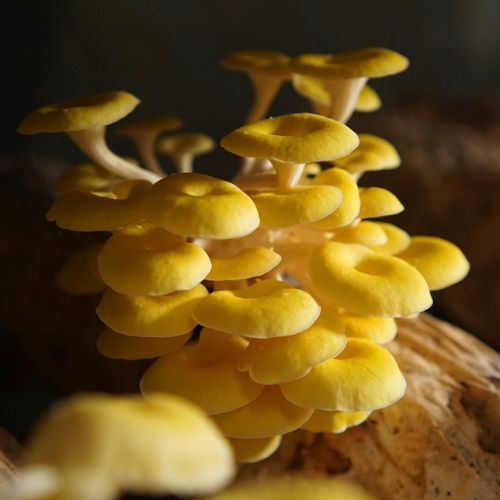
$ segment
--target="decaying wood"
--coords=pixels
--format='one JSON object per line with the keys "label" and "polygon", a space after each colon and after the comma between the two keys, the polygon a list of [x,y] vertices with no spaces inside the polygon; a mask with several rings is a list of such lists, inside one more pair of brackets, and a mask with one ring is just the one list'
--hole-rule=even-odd
{"label": "decaying wood", "polygon": [[498,388],[500,381],[500,355],[463,331],[428,315],[422,315],[416,320],[401,320],[397,339],[388,347],[395,354],[408,382],[407,394],[400,402],[386,409],[374,412],[367,422],[342,434],[313,434],[302,430],[286,436],[280,450],[271,458],[258,464],[244,466],[240,472],[239,481],[253,480],[257,477],[272,477],[288,473],[311,475],[341,475],[362,485],[379,498],[394,500],[417,500],[441,498],[472,500],[486,500],[500,498],[500,397]]}
{"label": "decaying wood", "polygon": [[19,444],[15,438],[2,428],[0,428],[0,485],[2,484],[14,476],[15,472],[14,472],[20,456],[21,448]]}

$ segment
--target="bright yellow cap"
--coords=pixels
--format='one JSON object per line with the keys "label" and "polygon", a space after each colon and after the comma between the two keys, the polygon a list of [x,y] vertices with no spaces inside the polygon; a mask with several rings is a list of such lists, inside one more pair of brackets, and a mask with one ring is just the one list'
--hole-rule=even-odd
{"label": "bright yellow cap", "polygon": [[57,193],[61,195],[74,191],[80,191],[89,192],[101,189],[110,184],[116,177],[108,171],[91,162],[85,162],[65,169],[55,183],[54,187]]}
{"label": "bright yellow cap", "polygon": [[373,222],[367,221],[362,221],[357,224],[353,224],[345,227],[336,229],[333,237],[331,238],[335,241],[347,243],[356,243],[372,247],[378,245],[383,245],[388,242],[388,238],[383,228]]}
{"label": "bright yellow cap", "polygon": [[281,436],[272,436],[272,437],[256,439],[247,439],[229,438],[228,440],[234,452],[236,462],[241,463],[255,463],[267,458],[275,452],[279,446],[282,440]]}
{"label": "bright yellow cap", "polygon": [[392,193],[384,188],[374,187],[369,187],[367,188],[359,188],[359,193],[361,204],[359,213],[359,217],[363,219],[368,218],[372,218],[383,217],[397,214],[403,211],[404,207],[397,197]]}
{"label": "bright yellow cap", "polygon": [[360,424],[366,420],[372,412],[368,411],[351,412],[339,411],[333,411],[315,410],[311,418],[301,427],[312,432],[319,433],[341,433],[349,428]]}
{"label": "bright yellow cap", "polygon": [[159,153],[176,156],[186,154],[198,155],[212,151],[215,146],[214,140],[208,135],[201,133],[186,132],[160,138],[156,148]]}
{"label": "bright yellow cap", "polygon": [[392,318],[387,318],[363,316],[343,312],[339,317],[345,326],[345,335],[349,338],[358,338],[370,341],[379,344],[385,344],[391,341],[395,338],[397,331],[397,326],[396,321]]}
{"label": "bright yellow cap", "polygon": [[410,237],[408,233],[396,226],[391,224],[379,222],[373,222],[384,231],[387,237],[387,241],[385,244],[372,246],[372,250],[382,253],[390,255],[398,254],[407,248],[410,244]]}
{"label": "bright yellow cap", "polygon": [[247,50],[235,52],[223,58],[221,62],[224,67],[231,70],[236,70],[263,74],[278,78],[287,79],[291,78],[291,72],[288,65],[290,57],[283,53],[274,51],[254,50]]}
{"label": "bright yellow cap", "polygon": [[379,96],[375,90],[369,85],[365,85],[362,89],[359,95],[358,100],[356,104],[355,110],[359,112],[372,112],[377,110],[382,106],[381,100]]}

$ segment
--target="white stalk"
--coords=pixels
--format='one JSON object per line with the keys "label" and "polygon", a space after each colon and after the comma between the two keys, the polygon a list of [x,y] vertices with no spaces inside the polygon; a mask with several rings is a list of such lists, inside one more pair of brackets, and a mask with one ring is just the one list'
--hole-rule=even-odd
{"label": "white stalk", "polygon": [[249,75],[253,85],[255,93],[254,101],[247,117],[245,123],[252,123],[260,120],[266,115],[276,95],[282,84],[282,79],[254,72],[250,72]]}
{"label": "white stalk", "polygon": [[325,81],[325,87],[330,94],[331,100],[327,116],[343,123],[347,122],[353,113],[361,90],[367,82],[367,77],[359,77],[359,78],[332,80]]}
{"label": "white stalk", "polygon": [[184,154],[172,155],[172,158],[176,168],[179,173],[189,173],[193,171],[193,155],[190,153],[182,153]]}
{"label": "white stalk", "polygon": [[149,170],[158,174],[165,177],[165,173],[159,163],[154,152],[154,147],[157,135],[158,134],[142,133],[137,133],[130,136],[136,147],[144,164]]}
{"label": "white stalk", "polygon": [[283,162],[276,160],[272,159],[271,162],[276,170],[277,178],[277,182],[278,190],[283,191],[287,191],[294,187],[297,184],[301,177],[306,163],[297,164],[299,163],[291,163]]}

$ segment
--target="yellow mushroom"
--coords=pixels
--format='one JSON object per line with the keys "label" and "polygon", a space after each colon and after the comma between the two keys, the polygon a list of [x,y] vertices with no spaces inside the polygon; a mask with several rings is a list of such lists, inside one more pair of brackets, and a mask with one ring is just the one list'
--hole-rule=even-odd
{"label": "yellow mushroom", "polygon": [[290,432],[300,427],[309,419],[313,412],[313,408],[303,408],[290,403],[282,394],[279,386],[266,386],[260,395],[251,402],[235,410],[213,416],[214,421],[225,435],[231,438],[248,439],[259,439],[272,437]]}
{"label": "yellow mushroom", "polygon": [[291,78],[291,73],[288,64],[290,58],[285,54],[273,51],[252,50],[234,52],[222,59],[222,65],[226,68],[232,70],[243,71],[247,73],[253,85],[255,93],[254,102],[244,123],[251,123],[259,120],[265,116],[273,100],[284,81]]}
{"label": "yellow mushroom", "polygon": [[80,191],[89,192],[99,190],[110,184],[117,179],[117,177],[101,167],[91,162],[86,162],[75,165],[64,170],[55,183],[54,187],[57,193],[61,195],[74,191]]}
{"label": "yellow mushroom", "polygon": [[225,280],[241,280],[260,276],[274,269],[281,262],[281,256],[272,250],[265,247],[248,247],[241,250],[235,255],[228,257],[211,257],[212,268],[206,278],[208,280],[218,281]]}
{"label": "yellow mushroom", "polygon": [[191,289],[160,296],[133,296],[120,294],[110,289],[105,292],[96,310],[98,316],[108,327],[115,331],[125,335],[141,337],[173,337],[189,332],[196,326],[196,322],[192,319],[193,312],[200,300],[209,293],[203,285],[200,284]]}
{"label": "yellow mushroom", "polygon": [[362,222],[351,224],[351,225],[336,229],[332,240],[347,243],[356,243],[371,247],[384,245],[389,241],[386,233],[383,228],[373,222],[367,221],[360,221]]}
{"label": "yellow mushroom", "polygon": [[396,321],[392,318],[388,318],[364,316],[344,312],[340,314],[340,318],[345,327],[345,335],[349,338],[358,338],[367,340],[379,344],[385,344],[393,340],[397,333],[397,326]]}
{"label": "yellow mushroom", "polygon": [[26,116],[18,127],[18,133],[30,135],[45,132],[66,132],[76,145],[93,161],[116,176],[135,179],[145,179],[153,182],[159,179],[158,174],[142,169],[130,162],[114,154],[107,146],[105,140],[105,130],[106,126],[119,120],[130,113],[140,102],[136,97],[129,93],[122,91],[114,91],[63,101],[37,108]]}
{"label": "yellow mushroom", "polygon": [[450,242],[440,238],[424,236],[411,237],[411,243],[406,249],[396,255],[413,266],[422,274],[431,290],[438,290],[454,284],[460,281],[466,276],[470,269],[470,265],[463,253],[457,246]]}
{"label": "yellow mushroom", "polygon": [[332,55],[314,54],[307,54],[295,57],[290,62],[291,69],[294,73],[323,80],[323,85],[330,95],[330,104],[326,115],[342,122],[347,122],[355,108],[361,90],[369,78],[382,77],[402,72],[408,65],[408,60],[396,52],[382,48],[371,47]]}
{"label": "yellow mushroom", "polygon": [[192,172],[193,157],[212,151],[215,146],[214,140],[206,134],[201,133],[185,132],[187,133],[177,134],[161,138],[158,142],[157,151],[161,154],[167,155],[171,157],[178,172],[183,173]]}
{"label": "yellow mushroom", "polygon": [[202,248],[192,243],[185,243],[183,239],[160,228],[146,226],[133,226],[115,234],[109,238],[98,256],[99,272],[104,282],[117,292],[129,295],[148,295],[155,296],[168,294],[175,291],[192,289],[206,277],[211,268],[210,258]]}
{"label": "yellow mushroom", "polygon": [[359,217],[363,219],[368,218],[372,218],[383,217],[397,214],[403,211],[404,207],[396,196],[386,189],[377,187],[367,187],[363,188],[359,188],[359,193],[361,205],[359,213]]}
{"label": "yellow mushroom", "polygon": [[55,280],[58,287],[63,290],[72,294],[81,295],[98,293],[102,292],[107,287],[100,277],[97,267],[97,256],[102,248],[102,243],[92,243],[84,248],[72,253],[66,260],[61,268],[56,275]]}
{"label": "yellow mushroom", "polygon": [[114,396],[91,394],[75,396],[55,406],[38,426],[27,447],[25,463],[30,466],[53,466],[60,477],[59,489],[55,497],[76,500],[110,500],[118,497],[120,491],[147,493],[156,495],[168,493],[182,495],[205,494],[218,490],[227,484],[234,475],[234,463],[230,447],[210,421],[193,405],[177,397],[169,395],[154,395],[147,401],[138,396]]}
{"label": "yellow mushroom", "polygon": [[241,463],[255,463],[267,458],[275,452],[281,443],[282,437],[280,436],[274,436],[270,437],[257,439],[247,439],[229,438],[228,440],[233,450],[236,462]]}
{"label": "yellow mushroom", "polygon": [[141,391],[146,398],[157,392],[163,392],[170,393],[187,398],[201,407],[209,414],[213,415],[234,410],[248,404],[259,396],[264,387],[252,381],[246,373],[239,372],[236,366],[239,358],[244,351],[248,343],[245,339],[206,329],[201,331],[199,341],[189,344],[180,350],[160,358],[144,373],[140,383]]}
{"label": "yellow mushroom", "polygon": [[145,200],[151,186],[150,182],[143,180],[124,180],[113,185],[108,190],[87,192],[77,191],[72,191],[57,198],[47,213],[47,219],[56,223],[60,228],[88,232],[99,231],[115,231],[142,220]]}
{"label": "yellow mushroom", "polygon": [[238,362],[238,369],[242,371],[248,370],[251,378],[256,382],[268,385],[277,384],[297,379],[307,374],[313,366],[338,355],[344,348],[347,341],[343,333],[344,327],[339,320],[333,326],[331,321],[325,321],[320,317],[316,323],[305,331],[291,336],[266,339],[251,339],[249,345]]}
{"label": "yellow mushroom", "polygon": [[96,346],[99,353],[106,357],[114,359],[135,360],[156,358],[176,351],[183,347],[191,337],[190,333],[173,337],[157,338],[127,336],[117,333],[107,327],[98,337]]}
{"label": "yellow mushroom", "polygon": [[312,282],[319,292],[335,302],[339,306],[359,315],[391,317],[405,316],[427,309],[433,303],[428,287],[422,275],[402,259],[378,253],[360,245],[329,242],[317,247],[311,255],[309,272]]}
{"label": "yellow mushroom", "polygon": [[196,321],[204,326],[235,335],[257,338],[268,338],[293,335],[303,331],[310,327],[319,316],[320,308],[311,295],[284,282],[276,280],[263,280],[247,288],[236,290],[222,290],[213,293],[201,300],[194,312],[193,316]]}
{"label": "yellow mushroom", "polygon": [[396,226],[391,224],[379,222],[374,223],[383,230],[387,237],[387,241],[385,244],[372,246],[372,250],[390,255],[398,254],[407,248],[410,244],[411,239],[408,233]]}
{"label": "yellow mushroom", "polygon": [[342,433],[348,428],[358,425],[365,421],[371,413],[370,411],[359,411],[355,412],[315,410],[311,417],[302,427],[303,428],[312,432],[321,433]]}
{"label": "yellow mushroom", "polygon": [[347,411],[352,412],[376,410],[391,405],[404,395],[406,387],[405,379],[401,373],[395,360],[387,350],[371,342],[359,339],[349,338],[345,349],[336,357],[316,366],[304,377],[280,385],[283,395],[292,403],[300,406],[330,411]]}
{"label": "yellow mushroom", "polygon": [[259,218],[257,210],[251,198],[235,185],[229,182],[205,175],[196,173],[170,175],[154,185],[149,195],[146,210],[147,219],[156,225],[163,227],[169,231],[182,236],[218,239],[227,239],[245,236],[254,231],[259,225]]}
{"label": "yellow mushroom", "polygon": [[350,129],[344,125],[328,118],[308,113],[297,113],[272,118],[240,127],[222,139],[221,146],[232,153],[242,156],[270,159],[276,171],[278,188],[285,191],[295,185],[301,177],[306,163],[326,161],[332,160],[350,153],[359,143],[357,135]]}
{"label": "yellow mushroom", "polygon": [[355,111],[362,112],[372,112],[378,110],[382,106],[381,100],[379,96],[375,90],[369,85],[365,85],[361,90],[355,107]]}
{"label": "yellow mushroom", "polygon": [[161,116],[163,117],[143,118],[125,122],[117,128],[117,132],[122,135],[129,137],[134,143],[139,153],[142,160],[147,168],[152,171],[163,177],[164,173],[155,156],[155,145],[160,133],[170,131],[179,128],[182,124],[181,120],[173,116]]}

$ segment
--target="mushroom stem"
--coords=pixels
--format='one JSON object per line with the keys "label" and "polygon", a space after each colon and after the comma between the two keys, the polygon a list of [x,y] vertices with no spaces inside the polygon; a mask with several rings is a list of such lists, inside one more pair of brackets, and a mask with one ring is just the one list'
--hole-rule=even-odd
{"label": "mushroom stem", "polygon": [[91,159],[110,172],[120,177],[136,179],[144,179],[155,183],[162,176],[138,167],[113,153],[107,146],[105,140],[105,126],[99,126],[91,128],[82,130],[67,132],[69,136],[78,147]]}
{"label": "mushroom stem", "polygon": [[277,177],[277,183],[279,191],[286,191],[293,187],[297,184],[301,177],[306,163],[300,163],[283,162],[273,159],[271,161],[276,171]]}
{"label": "mushroom stem", "polygon": [[171,155],[176,168],[179,173],[189,173],[193,171],[193,154],[183,153],[185,154]]}
{"label": "mushroom stem", "polygon": [[335,80],[329,80],[325,81],[325,87],[330,94],[331,98],[330,106],[327,112],[327,116],[340,122],[344,123],[348,121],[354,111],[360,92],[366,83],[367,79],[366,77],[359,77],[357,78]]}
{"label": "mushroom stem", "polygon": [[158,174],[163,177],[165,174],[157,159],[154,151],[154,147],[156,139],[156,134],[143,133],[145,134],[136,134],[132,139],[137,149],[144,164],[149,170]]}
{"label": "mushroom stem", "polygon": [[246,119],[245,123],[252,123],[260,120],[265,116],[273,100],[282,84],[282,80],[268,75],[252,72],[250,72],[249,75],[253,85],[255,93],[254,101]]}

